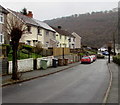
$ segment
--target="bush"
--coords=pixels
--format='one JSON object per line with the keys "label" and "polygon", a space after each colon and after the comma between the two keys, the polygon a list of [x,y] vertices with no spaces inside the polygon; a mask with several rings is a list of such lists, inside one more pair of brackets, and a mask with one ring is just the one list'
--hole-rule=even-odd
{"label": "bush", "polygon": [[119,64],[120,66],[120,55],[115,56],[113,58],[113,62]]}
{"label": "bush", "polygon": [[29,54],[29,51],[25,49],[22,49],[21,52],[27,54]]}
{"label": "bush", "polygon": [[8,57],[8,55],[11,50],[11,46],[8,44],[2,44],[2,48],[5,49],[6,49],[6,54]]}
{"label": "bush", "polygon": [[22,45],[22,49],[25,49],[29,51],[30,53],[32,51],[33,47],[29,45]]}

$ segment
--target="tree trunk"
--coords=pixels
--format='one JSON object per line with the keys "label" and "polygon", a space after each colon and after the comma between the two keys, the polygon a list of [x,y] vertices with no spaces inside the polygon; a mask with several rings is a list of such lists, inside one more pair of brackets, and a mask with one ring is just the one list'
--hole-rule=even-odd
{"label": "tree trunk", "polygon": [[12,79],[14,80],[18,80],[19,78],[17,74],[18,69],[17,58],[17,47],[18,49],[17,45],[13,45],[12,48],[13,52],[12,55]]}

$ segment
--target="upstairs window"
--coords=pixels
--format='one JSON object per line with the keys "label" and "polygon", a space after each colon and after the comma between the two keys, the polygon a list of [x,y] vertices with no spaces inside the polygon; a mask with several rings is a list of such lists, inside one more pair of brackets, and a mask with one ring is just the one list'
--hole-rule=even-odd
{"label": "upstairs window", "polygon": [[39,27],[38,30],[38,35],[42,35],[42,31]]}
{"label": "upstairs window", "polygon": [[73,38],[74,43],[75,42],[75,38]]}
{"label": "upstairs window", "polygon": [[4,23],[4,16],[1,12],[0,15],[0,23]]}
{"label": "upstairs window", "polygon": [[31,32],[31,26],[27,26],[28,33],[29,32]]}
{"label": "upstairs window", "polygon": [[71,38],[67,39],[70,41],[68,42],[71,42]]}
{"label": "upstairs window", "polygon": [[60,34],[60,40],[62,36]]}
{"label": "upstairs window", "polygon": [[49,31],[46,31],[46,35],[49,35]]}
{"label": "upstairs window", "polygon": [[0,33],[0,44],[3,44],[4,42],[4,35]]}

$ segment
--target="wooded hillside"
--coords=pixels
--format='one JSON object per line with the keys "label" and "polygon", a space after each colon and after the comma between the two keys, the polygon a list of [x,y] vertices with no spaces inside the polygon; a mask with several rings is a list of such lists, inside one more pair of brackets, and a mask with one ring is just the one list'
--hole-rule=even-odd
{"label": "wooded hillside", "polygon": [[117,23],[118,13],[114,11],[106,11],[104,12],[93,12],[90,14],[91,13],[81,14],[76,14],[71,16],[58,18],[57,19],[47,20],[45,22],[52,26],[56,26],[54,27],[60,26],[64,29],[65,29],[71,32],[75,32],[81,36],[82,38],[82,44],[85,45],[95,47],[100,47],[105,44],[109,41],[112,41],[113,36],[113,32],[115,32],[117,25],[118,21]]}

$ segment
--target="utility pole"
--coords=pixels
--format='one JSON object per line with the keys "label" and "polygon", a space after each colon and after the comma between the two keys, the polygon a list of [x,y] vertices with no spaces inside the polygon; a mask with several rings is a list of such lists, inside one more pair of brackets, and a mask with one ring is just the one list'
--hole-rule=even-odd
{"label": "utility pole", "polygon": [[116,55],[115,46],[115,31],[113,34],[113,55],[115,56]]}
{"label": "utility pole", "polygon": [[108,59],[108,63],[110,63],[110,59],[111,49],[112,46],[110,42],[108,44],[108,54],[109,52]]}

